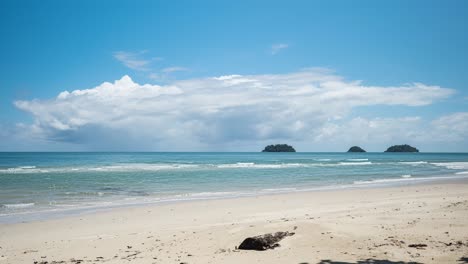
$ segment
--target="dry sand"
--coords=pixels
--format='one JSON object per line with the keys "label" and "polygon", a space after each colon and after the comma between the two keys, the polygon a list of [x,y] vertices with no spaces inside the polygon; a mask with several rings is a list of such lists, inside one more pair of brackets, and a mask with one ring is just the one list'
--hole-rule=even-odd
{"label": "dry sand", "polygon": [[[298,193],[255,197],[191,202],[116,209],[109,211],[37,222],[0,225],[0,263],[126,263],[328,263],[468,263],[468,181],[459,181],[400,187]],[[278,231],[293,231],[295,235],[283,239],[278,248],[264,251],[240,251],[235,248],[247,237]],[[411,244],[425,244],[419,248],[410,247]],[[372,262],[365,259],[384,260],[389,262]]]}

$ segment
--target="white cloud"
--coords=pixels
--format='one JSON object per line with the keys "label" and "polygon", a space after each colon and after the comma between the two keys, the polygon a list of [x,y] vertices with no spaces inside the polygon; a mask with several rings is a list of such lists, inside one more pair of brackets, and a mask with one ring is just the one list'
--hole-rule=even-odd
{"label": "white cloud", "polygon": [[333,121],[326,124],[313,135],[315,142],[325,142],[329,144],[346,145],[356,145],[367,146],[371,145],[377,148],[382,148],[389,145],[407,143],[418,143],[426,141],[429,135],[425,132],[423,119],[422,121],[420,117],[415,116],[411,117],[387,118],[369,118],[356,117],[342,122],[338,121]]}
{"label": "white cloud", "polygon": [[178,72],[189,71],[189,69],[185,67],[178,66],[174,66],[163,68],[159,65],[155,65],[154,62],[159,62],[164,59],[160,57],[155,57],[149,58],[146,50],[137,52],[121,51],[114,52],[113,57],[127,67],[133,70],[142,72],[146,72],[147,78],[154,80],[162,81],[166,81],[171,79],[171,74]]}
{"label": "white cloud", "polygon": [[176,66],[172,67],[169,67],[162,69],[162,72],[167,73],[179,72],[183,71],[187,71],[190,69],[183,67]]}
{"label": "white cloud", "polygon": [[339,149],[349,145],[359,145],[365,147],[370,147],[373,151],[384,151],[388,146],[396,144],[408,144],[419,146],[424,151],[465,151],[468,146],[468,112],[459,112],[445,115],[428,122],[417,116],[410,117],[388,118],[367,118],[357,117],[342,121],[341,120],[328,122],[314,133],[312,137],[316,145],[326,146],[333,149]]}
{"label": "white cloud", "polygon": [[179,72],[186,72],[191,70],[185,67],[175,66],[171,66],[173,67],[167,67],[160,70],[153,70],[147,77],[150,79],[155,81],[166,82],[170,81],[174,79],[174,74],[178,73]]}
{"label": "white cloud", "polygon": [[[361,106],[383,105],[422,106],[448,97],[455,92],[450,89],[418,83],[390,87],[366,86],[359,81],[347,81],[326,69],[308,69],[288,74],[262,75],[234,75],[176,81],[165,85],[137,84],[127,76],[112,83],[106,82],[94,88],[61,93],[55,98],[47,100],[16,101],[15,106],[33,115],[35,121],[27,130],[35,135],[49,140],[91,145],[103,148],[128,146],[134,149],[169,150],[191,150],[222,149],[226,146],[250,146],[274,141],[311,142],[325,141],[349,135],[372,140],[378,134],[386,138],[402,136],[411,137],[409,128],[400,124],[416,124],[422,121],[416,117],[392,120],[382,119],[373,120],[357,119],[345,122],[353,108]],[[452,119],[444,119],[438,123],[450,123]]]}
{"label": "white cloud", "polygon": [[[122,51],[118,51],[113,54],[114,58],[121,62],[122,63],[127,67],[134,70],[141,71],[145,71],[149,70],[149,66],[151,62],[152,61],[144,58],[143,59],[143,54],[147,53],[145,52],[147,51],[134,52]],[[160,58],[156,58],[154,59],[160,60]]]}
{"label": "white cloud", "polygon": [[151,63],[164,60],[160,57],[146,58],[147,50],[137,52],[121,51],[114,52],[113,57],[127,67],[133,70],[138,71],[148,72],[147,77],[152,80],[165,80],[169,79],[171,74],[178,72],[188,71],[189,69],[184,67],[178,66],[167,67],[160,70]]}
{"label": "white cloud", "polygon": [[278,44],[276,44],[272,45],[271,50],[271,54],[274,55],[275,55],[281,51],[281,50],[286,49],[290,46],[288,44],[280,43]]}
{"label": "white cloud", "polygon": [[439,118],[435,120],[431,123],[433,129],[436,134],[440,135],[444,141],[458,141],[468,139],[468,112],[460,112],[456,113],[453,113]]}

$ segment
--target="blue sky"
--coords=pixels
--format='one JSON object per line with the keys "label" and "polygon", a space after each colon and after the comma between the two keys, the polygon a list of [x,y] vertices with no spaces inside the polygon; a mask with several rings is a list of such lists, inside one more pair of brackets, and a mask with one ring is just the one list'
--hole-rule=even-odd
{"label": "blue sky", "polygon": [[[299,151],[341,151],[356,143],[372,151],[380,151],[390,144],[412,143],[424,151],[466,151],[468,147],[468,30],[468,2],[462,1],[175,1],[0,1],[0,54],[0,122],[1,150],[124,150],[257,151],[267,143],[286,142],[295,144]],[[90,93],[80,93],[57,99],[63,91],[97,89]],[[116,84],[107,91],[98,88],[104,81]],[[296,95],[303,89],[310,89],[302,95]],[[119,94],[116,86],[127,91]],[[134,91],[145,84],[152,86]],[[176,89],[173,94],[165,94],[170,89]]]}

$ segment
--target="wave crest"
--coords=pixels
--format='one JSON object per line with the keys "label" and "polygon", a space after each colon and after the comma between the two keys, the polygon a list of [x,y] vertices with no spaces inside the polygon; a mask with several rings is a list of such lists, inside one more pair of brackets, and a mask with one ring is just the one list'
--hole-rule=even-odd
{"label": "wave crest", "polygon": [[32,207],[36,204],[34,203],[20,203],[16,204],[3,204],[2,207],[10,209],[18,209]]}
{"label": "wave crest", "polygon": [[443,162],[439,163],[431,163],[431,164],[436,166],[445,167],[449,169],[468,169],[468,162]]}

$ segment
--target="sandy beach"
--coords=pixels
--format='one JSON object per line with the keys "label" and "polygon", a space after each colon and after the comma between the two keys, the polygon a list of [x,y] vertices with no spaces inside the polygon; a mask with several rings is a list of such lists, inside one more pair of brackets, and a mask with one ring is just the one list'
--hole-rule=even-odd
{"label": "sandy beach", "polygon": [[[116,209],[109,211],[36,222],[0,225],[0,263],[221,263],[468,263],[468,180],[448,182],[396,187],[296,193],[232,199],[183,202],[170,204]],[[235,249],[245,238],[279,231],[288,231],[296,233],[279,241],[280,247],[263,251],[248,251]]]}
{"label": "sandy beach", "polygon": [[413,0],[379,1],[198,1],[0,0],[0,225],[0,264],[415,264],[468,264],[468,0],[436,1]]}

